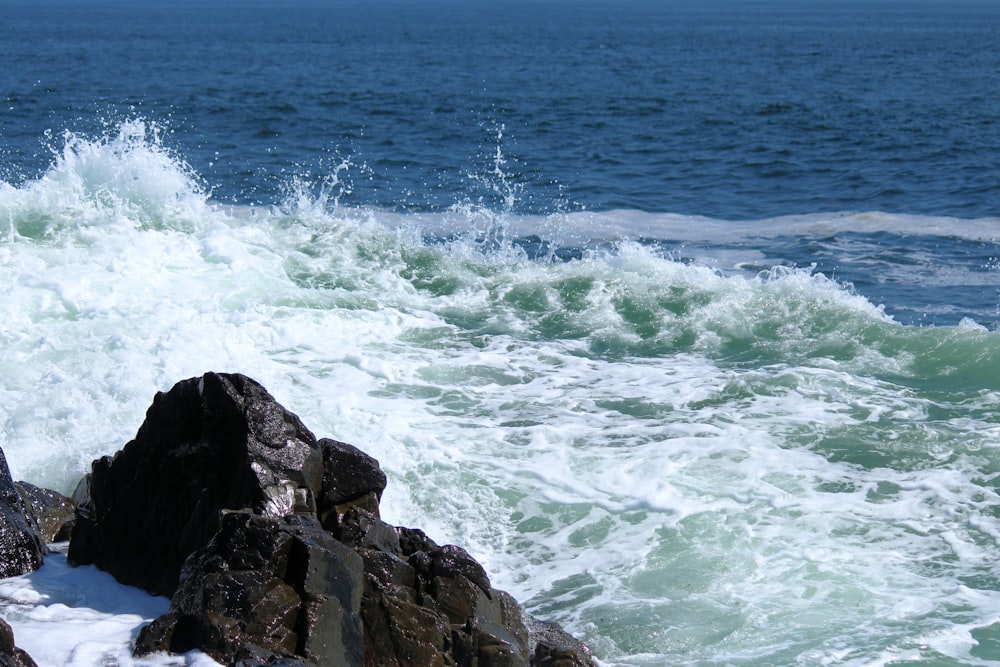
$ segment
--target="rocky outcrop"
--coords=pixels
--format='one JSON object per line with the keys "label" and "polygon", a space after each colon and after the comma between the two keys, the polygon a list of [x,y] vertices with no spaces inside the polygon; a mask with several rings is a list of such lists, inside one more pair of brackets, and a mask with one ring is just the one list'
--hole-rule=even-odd
{"label": "rocky outcrop", "polygon": [[553,624],[543,624],[529,617],[509,594],[493,588],[485,569],[460,546],[436,544],[420,530],[393,526],[380,519],[379,502],[387,480],[377,460],[348,444],[328,439],[317,441],[298,418],[276,403],[259,384],[243,376],[212,373],[184,381],[156,397],[137,436],[118,454],[95,461],[89,478],[77,494],[80,506],[70,545],[70,560],[96,564],[123,581],[157,593],[173,593],[170,610],[141,631],[134,650],[140,655],[161,651],[180,653],[197,648],[230,665],[461,666],[492,667],[593,665],[586,648]]}
{"label": "rocky outcrop", "polygon": [[196,648],[229,665],[252,655],[255,660],[273,660],[280,657],[301,657],[307,664],[361,666],[364,654],[360,613],[362,565],[359,555],[324,531],[316,518],[297,515],[277,518],[241,513],[226,513],[219,533],[185,562],[179,586],[172,599],[170,611],[142,630],[134,648],[139,656],[162,650],[180,654]]}
{"label": "rocky outcrop", "polygon": [[20,495],[13,481],[2,449],[0,449],[0,578],[20,575],[33,571],[40,567],[47,550],[44,542],[35,531],[35,525],[29,514],[26,504]]}
{"label": "rocky outcrop", "polygon": [[72,500],[55,491],[38,487],[26,482],[20,481],[15,484],[19,494],[25,503],[28,514],[39,537],[45,543],[63,542],[69,540],[76,515],[76,505]]}
{"label": "rocky outcrop", "polygon": [[323,458],[323,478],[321,492],[318,502],[319,517],[326,527],[333,529],[337,523],[337,518],[353,507],[360,507],[378,516],[379,502],[387,483],[386,477],[377,460],[352,445],[323,437],[319,442]]}
{"label": "rocky outcrop", "polygon": [[0,667],[37,667],[36,663],[26,652],[21,649],[16,647],[12,630],[4,620],[0,619]]}
{"label": "rocky outcrop", "polygon": [[365,653],[367,666],[470,665],[512,666],[529,664],[529,639],[521,608],[507,593],[493,588],[485,571],[464,549],[454,545],[438,546],[420,530],[391,527],[364,511],[355,509],[345,516],[340,538],[358,550],[364,560],[365,571],[362,615],[365,625]]}
{"label": "rocky outcrop", "polygon": [[249,509],[261,515],[280,517],[298,510],[312,511],[322,483],[323,460],[314,436],[295,415],[285,410],[256,382],[244,376],[211,373],[180,382],[168,392],[157,394],[134,440],[113,456],[97,460],[75,496],[79,506],[68,555],[77,564],[95,564],[123,582],[160,595],[171,595],[177,587],[181,567],[188,556],[205,545],[219,531],[221,511]]}

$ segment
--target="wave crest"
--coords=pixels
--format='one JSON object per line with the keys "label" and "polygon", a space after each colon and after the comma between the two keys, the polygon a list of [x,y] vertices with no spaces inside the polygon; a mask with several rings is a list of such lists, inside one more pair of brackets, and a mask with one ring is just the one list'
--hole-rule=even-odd
{"label": "wave crest", "polygon": [[125,120],[100,137],[90,138],[68,131],[62,133],[62,146],[53,149],[54,161],[42,176],[17,187],[4,183],[0,187],[0,218],[9,222],[0,233],[3,237],[41,240],[59,236],[69,230],[111,226],[138,228],[193,230],[204,220],[208,199],[208,192],[190,166],[163,143],[164,128],[141,119]]}

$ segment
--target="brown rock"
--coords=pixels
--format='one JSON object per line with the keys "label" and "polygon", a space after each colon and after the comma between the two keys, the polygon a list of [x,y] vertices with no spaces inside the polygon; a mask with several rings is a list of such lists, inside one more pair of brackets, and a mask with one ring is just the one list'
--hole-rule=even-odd
{"label": "brown rock", "polygon": [[69,498],[51,490],[38,487],[20,480],[16,485],[18,492],[25,502],[29,515],[33,520],[40,538],[47,543],[68,541],[76,516],[76,504]]}

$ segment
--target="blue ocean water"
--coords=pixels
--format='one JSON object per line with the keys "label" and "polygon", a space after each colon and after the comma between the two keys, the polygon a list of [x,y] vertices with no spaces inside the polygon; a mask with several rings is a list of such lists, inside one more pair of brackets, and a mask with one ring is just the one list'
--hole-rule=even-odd
{"label": "blue ocean water", "polygon": [[[424,526],[437,541],[462,544],[484,563],[494,583],[585,639],[608,665],[987,665],[1000,661],[1000,422],[1000,3],[972,0],[724,0],[694,1],[612,0],[181,2],[0,0],[0,438],[15,477],[69,492],[94,458],[114,452],[135,433],[154,392],[208,370],[243,372],[256,378],[318,434],[352,442],[380,459],[390,479],[382,514],[394,524]],[[127,643],[147,612],[53,594],[68,573],[59,561],[39,577],[5,582],[0,607],[22,645],[46,664],[132,664]],[[99,620],[106,633],[79,631]]]}
{"label": "blue ocean water", "polygon": [[3,3],[4,112],[0,124],[7,180],[37,176],[50,163],[49,147],[65,129],[92,135],[120,118],[138,115],[166,126],[167,140],[222,202],[275,203],[294,174],[321,180],[346,158],[352,165],[348,202],[404,210],[440,210],[464,198],[502,204],[476,176],[488,175],[498,135],[503,131],[506,171],[520,211],[627,208],[744,220],[829,211],[878,211],[973,218],[996,215],[1000,204],[996,173],[1000,136],[1000,55],[997,50],[1000,10],[994,2],[913,0],[786,2],[608,0],[356,2],[327,1],[230,3],[186,0],[176,3],[61,2]]}

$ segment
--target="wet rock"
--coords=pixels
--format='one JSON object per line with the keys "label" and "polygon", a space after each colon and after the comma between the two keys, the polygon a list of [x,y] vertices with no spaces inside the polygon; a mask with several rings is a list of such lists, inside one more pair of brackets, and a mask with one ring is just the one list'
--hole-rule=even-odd
{"label": "wet rock", "polygon": [[592,667],[594,662],[585,646],[553,624],[539,622],[527,615],[509,593],[493,588],[484,569],[466,550],[454,545],[440,546],[419,529],[390,526],[371,514],[355,507],[343,515],[336,535],[364,558],[364,594],[361,608],[365,631],[365,663],[368,667],[385,666],[452,665],[486,667],[544,666],[549,667]]}
{"label": "wet rock", "polygon": [[335,530],[330,532],[341,541],[355,549],[375,549],[393,554],[402,554],[399,538],[396,528],[384,522],[375,515],[365,510],[356,507],[350,509],[342,517]]}
{"label": "wet rock", "polygon": [[26,504],[20,495],[13,481],[2,449],[0,449],[0,578],[15,576],[33,571],[40,567],[47,552],[44,540],[37,533]]}
{"label": "wet rock", "polygon": [[387,481],[378,461],[349,444],[328,439],[317,442],[299,419],[276,403],[259,384],[243,376],[210,373],[178,383],[169,392],[158,394],[135,438],[113,457],[99,459],[73,496],[79,508],[68,555],[73,562],[97,564],[122,581],[158,594],[172,594],[170,610],[139,632],[134,649],[138,656],[161,651],[180,653],[199,648],[224,664],[245,666],[282,665],[505,667],[593,665],[583,646],[554,626],[535,623],[507,593],[493,588],[485,570],[464,548],[437,544],[419,529],[392,526],[381,519],[378,506]]}
{"label": "wet rock", "polygon": [[187,560],[169,611],[141,631],[134,650],[138,656],[158,651],[181,653],[197,648],[226,664],[262,665],[293,664],[362,666],[364,653],[361,618],[362,582],[362,557],[326,533],[315,518],[300,516],[274,518],[239,512],[226,514],[219,534]]}
{"label": "wet rock", "polygon": [[367,666],[468,665],[506,667],[528,666],[530,660],[528,634],[519,605],[505,592],[493,589],[483,568],[465,550],[453,545],[439,546],[418,529],[392,528],[375,517],[355,509],[345,514],[341,527],[342,538],[358,550],[364,560],[365,575],[362,614],[365,627],[365,662]]}
{"label": "wet rock", "polygon": [[540,621],[529,616],[526,620],[531,647],[531,667],[592,667],[594,662],[589,649],[584,644],[568,633],[559,624],[552,622]]}
{"label": "wet rock", "polygon": [[92,471],[74,496],[80,503],[68,553],[71,562],[97,565],[123,582],[160,595],[171,595],[177,586],[182,564],[189,555],[207,544],[220,527],[220,510],[248,510],[261,515],[279,517],[295,512],[314,512],[323,477],[322,456],[314,436],[295,415],[282,408],[258,383],[242,375],[209,373],[177,383],[169,392],[157,394],[136,437],[115,455],[93,462]]}
{"label": "wet rock", "polygon": [[16,647],[12,630],[8,624],[2,619],[0,619],[0,667],[37,667],[36,662],[23,650]]}
{"label": "wet rock", "polygon": [[386,477],[377,460],[350,444],[325,438],[318,441],[323,457],[323,466],[324,470],[322,488],[318,501],[318,512],[323,525],[329,529],[334,530],[340,517],[354,506],[379,516],[379,502],[387,483]]}
{"label": "wet rock", "polygon": [[30,517],[33,521],[40,538],[47,543],[68,541],[76,515],[76,505],[73,500],[55,491],[38,487],[26,482],[20,481],[16,483],[18,492],[25,503]]}

